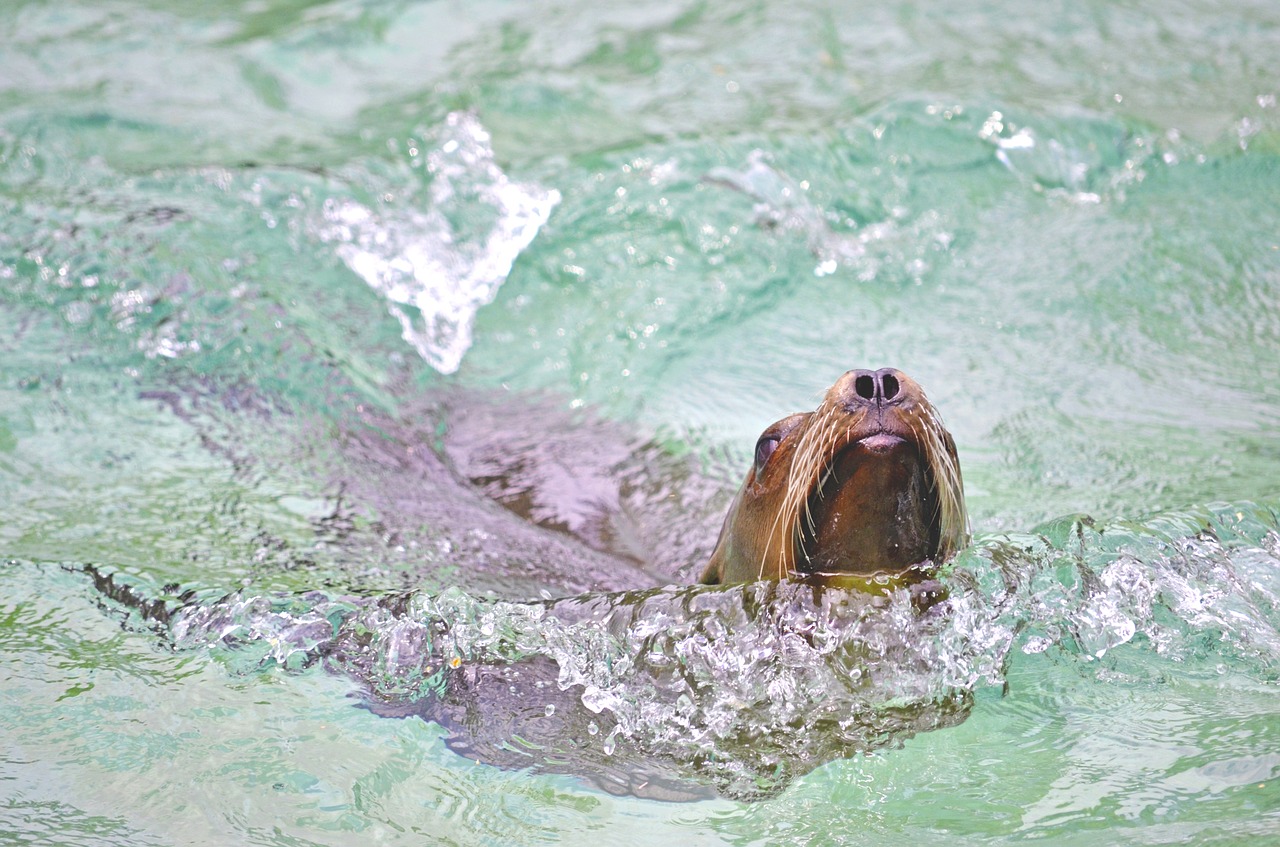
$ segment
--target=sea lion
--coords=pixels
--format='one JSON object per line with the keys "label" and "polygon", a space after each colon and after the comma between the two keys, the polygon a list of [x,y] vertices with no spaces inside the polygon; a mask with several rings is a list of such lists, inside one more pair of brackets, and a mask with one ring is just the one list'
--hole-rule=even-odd
{"label": "sea lion", "polygon": [[815,411],[790,415],[766,428],[756,443],[754,463],[728,513],[715,548],[699,580],[710,585],[807,576],[824,583],[863,585],[907,582],[927,574],[929,565],[942,563],[967,543],[968,527],[961,475],[954,441],[918,384],[900,371],[886,368],[876,371],[851,369],[836,381]]}

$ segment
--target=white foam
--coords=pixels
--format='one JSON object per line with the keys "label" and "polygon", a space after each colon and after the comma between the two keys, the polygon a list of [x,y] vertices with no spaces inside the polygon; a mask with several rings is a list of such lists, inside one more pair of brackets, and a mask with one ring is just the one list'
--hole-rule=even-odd
{"label": "white foam", "polygon": [[403,337],[431,365],[443,374],[456,371],[473,340],[473,323],[479,308],[493,301],[520,253],[530,244],[560,199],[560,192],[531,183],[512,182],[495,162],[489,135],[473,114],[457,111],[448,115],[425,165],[432,176],[424,209],[375,211],[351,199],[327,200],[320,235],[324,240],[338,242],[337,253],[347,266],[387,299],[389,311],[401,324]]}

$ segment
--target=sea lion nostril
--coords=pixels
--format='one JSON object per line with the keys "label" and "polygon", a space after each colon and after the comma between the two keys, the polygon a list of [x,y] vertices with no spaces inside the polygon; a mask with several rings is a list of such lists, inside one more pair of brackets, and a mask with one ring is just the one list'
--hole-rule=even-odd
{"label": "sea lion nostril", "polygon": [[868,373],[864,373],[857,376],[855,380],[854,387],[855,391],[859,397],[868,400],[874,399],[876,394],[875,387],[876,389],[874,375]]}
{"label": "sea lion nostril", "polygon": [[898,394],[900,386],[898,380],[891,374],[881,374],[881,383],[882,395],[885,400],[891,400]]}

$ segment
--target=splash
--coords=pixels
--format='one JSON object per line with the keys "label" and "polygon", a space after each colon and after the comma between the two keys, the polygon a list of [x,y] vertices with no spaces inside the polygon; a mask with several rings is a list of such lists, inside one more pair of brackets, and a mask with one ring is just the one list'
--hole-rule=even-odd
{"label": "splash", "polygon": [[360,682],[374,711],[393,717],[418,716],[445,726],[452,749],[489,764],[573,773],[613,792],[684,800],[700,795],[698,787],[741,800],[767,797],[821,763],[900,743],[917,733],[954,725],[965,718],[979,689],[1003,686],[1009,662],[1051,653],[1111,678],[1123,667],[1123,647],[1179,664],[1182,673],[1213,673],[1222,662],[1280,682],[1280,520],[1268,505],[1235,504],[1171,513],[1137,523],[1066,518],[1025,534],[988,537],[958,556],[941,576],[948,596],[932,606],[902,589],[879,597],[785,582],[728,587],[672,587],[535,602],[481,599],[457,590],[368,599],[312,594],[274,597],[236,595],[183,610],[171,628],[178,647],[211,647],[240,673],[274,665],[297,670],[319,662]]}
{"label": "splash", "polygon": [[1182,666],[1214,668],[1228,658],[1236,668],[1250,668],[1258,677],[1280,683],[1280,523],[1273,509],[1265,504],[1220,504],[1193,511],[1174,513],[1137,525],[1121,521],[1103,525],[1083,517],[1049,524],[1038,535],[990,539],[993,561],[1022,574],[1022,614],[1027,622],[1022,652],[1033,655],[1053,648],[1078,656],[1082,662],[1099,665],[1121,645],[1138,645]]}
{"label": "splash", "polygon": [[932,256],[948,249],[955,235],[942,229],[940,215],[935,210],[926,210],[913,217],[906,207],[895,206],[884,211],[883,219],[858,223],[847,213],[815,201],[809,180],[796,180],[782,170],[764,150],[754,150],[748,155],[745,168],[717,167],[708,171],[703,181],[743,193],[754,200],[754,223],[762,230],[799,235],[817,263],[813,268],[813,275],[820,278],[834,274],[842,268],[852,270],[861,282],[870,282],[889,269],[899,269],[917,280],[930,270]]}
{"label": "splash", "polygon": [[324,206],[320,238],[337,243],[337,253],[347,266],[387,300],[390,313],[401,323],[403,337],[432,366],[444,374],[456,371],[473,340],[472,330],[476,312],[495,298],[518,256],[533,240],[561,198],[559,192],[530,183],[512,181],[496,164],[488,133],[473,114],[455,111],[447,116],[433,150],[426,155],[426,168],[431,177],[424,210],[375,210],[350,199],[329,199]]}
{"label": "splash", "polygon": [[791,583],[759,583],[723,589],[704,586],[592,595],[540,604],[478,599],[458,590],[355,603],[315,595],[308,598],[235,597],[186,613],[173,629],[179,646],[230,645],[229,661],[242,671],[272,663],[295,669],[320,661],[366,686],[374,710],[387,716],[420,716],[447,727],[454,750],[493,765],[569,771],[617,792],[676,799],[702,796],[697,786],[713,785],[717,793],[744,799],[765,797],[822,762],[898,742],[915,733],[963,721],[974,685],[996,683],[1014,631],[1005,626],[994,639],[946,632],[955,619],[918,610],[906,591],[882,598]]}
{"label": "splash", "polygon": [[747,166],[741,170],[724,167],[715,168],[708,172],[705,180],[742,192],[755,200],[756,223],[764,229],[790,231],[803,235],[810,251],[818,260],[813,275],[820,277],[834,273],[840,265],[856,263],[865,258],[869,243],[881,240],[893,233],[893,223],[887,222],[867,226],[855,232],[847,232],[849,224],[840,220],[838,216],[817,206],[808,199],[808,183],[796,181],[775,167],[762,150],[754,150],[748,157]]}
{"label": "splash", "polygon": [[993,110],[983,121],[977,132],[978,138],[994,147],[996,160],[1025,185],[1039,193],[1062,198],[1076,205],[1091,205],[1124,199],[1128,188],[1145,180],[1149,171],[1154,167],[1175,165],[1180,159],[1192,157],[1192,152],[1175,131],[1163,137],[1128,131],[1107,121],[1078,118],[1067,124],[1043,118],[1041,127],[1033,127],[999,110]]}

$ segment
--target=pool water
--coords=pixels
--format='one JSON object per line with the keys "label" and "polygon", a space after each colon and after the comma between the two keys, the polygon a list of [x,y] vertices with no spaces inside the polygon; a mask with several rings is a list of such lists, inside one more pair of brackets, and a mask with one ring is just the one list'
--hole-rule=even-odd
{"label": "pool water", "polygon": [[[0,44],[0,839],[17,844],[1005,844],[1239,844],[1280,836],[1280,108],[1280,10],[1266,3],[845,5],[817,3],[356,3],[12,3]],[[940,573],[948,595],[936,609],[791,585],[692,589],[761,429],[806,408],[847,368],[899,366],[923,386],[957,441],[975,542]]]}

